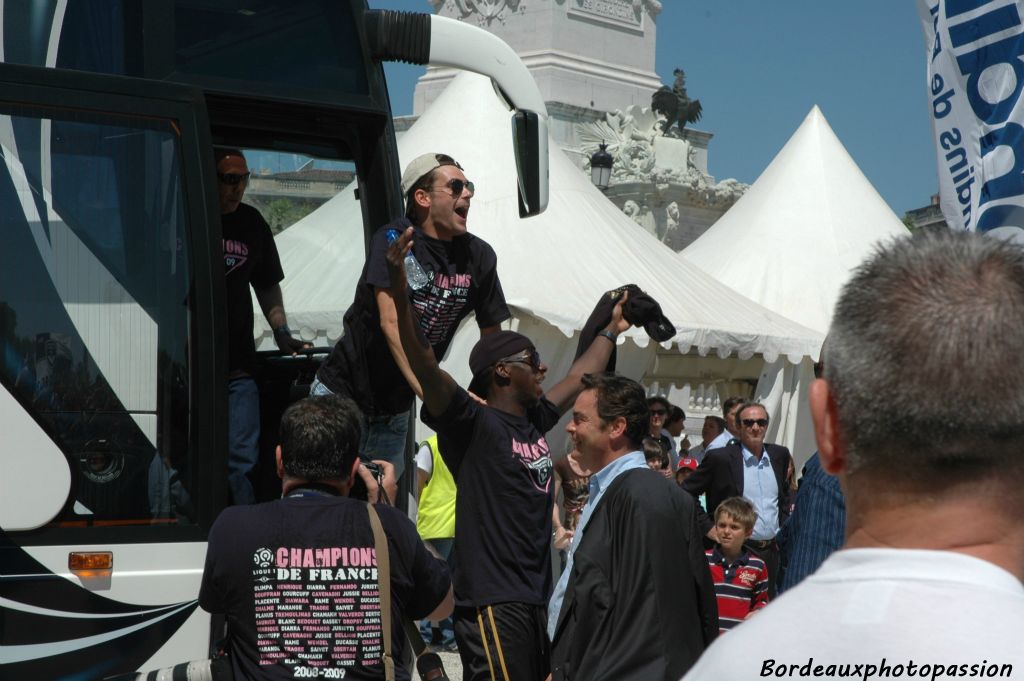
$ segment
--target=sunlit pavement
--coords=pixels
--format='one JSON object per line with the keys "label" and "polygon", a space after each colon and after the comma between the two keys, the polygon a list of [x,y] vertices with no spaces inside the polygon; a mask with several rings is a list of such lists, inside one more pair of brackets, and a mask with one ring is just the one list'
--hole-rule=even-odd
{"label": "sunlit pavement", "polygon": [[457,652],[443,652],[438,654],[441,658],[448,677],[451,681],[462,681],[462,669],[460,657]]}

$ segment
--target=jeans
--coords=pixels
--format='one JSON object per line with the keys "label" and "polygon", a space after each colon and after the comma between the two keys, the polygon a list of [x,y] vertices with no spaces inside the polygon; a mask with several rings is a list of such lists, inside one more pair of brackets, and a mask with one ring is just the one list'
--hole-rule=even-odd
{"label": "jeans", "polygon": [[[382,460],[390,462],[394,467],[396,480],[400,479],[406,467],[406,441],[411,413],[411,409],[397,414],[387,414],[369,417],[361,414],[362,437],[360,443],[360,457],[363,461]],[[316,377],[310,385],[310,396],[329,396],[334,393]]]}
{"label": "jeans", "polygon": [[259,454],[260,421],[259,392],[255,381],[247,376],[230,380],[228,386],[228,482],[232,504],[251,504],[256,502],[253,486],[248,475],[257,462]]}
{"label": "jeans", "polygon": [[[454,537],[449,538],[443,538],[425,539],[424,542],[434,549],[447,563],[451,574],[454,574]],[[425,634],[425,639],[430,644],[447,643],[444,640],[435,640],[435,634],[430,630],[435,628],[444,639],[444,632],[451,632],[454,626],[451,616],[446,618],[435,623],[428,623],[426,632],[423,631],[423,627],[421,625],[421,634]]]}

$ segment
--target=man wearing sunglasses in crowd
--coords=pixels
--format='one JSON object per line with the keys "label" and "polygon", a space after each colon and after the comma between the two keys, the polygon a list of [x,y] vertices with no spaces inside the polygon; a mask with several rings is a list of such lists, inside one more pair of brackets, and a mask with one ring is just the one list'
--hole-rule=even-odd
{"label": "man wearing sunglasses in crowd", "polygon": [[257,368],[253,329],[254,315],[249,288],[253,289],[265,317],[273,330],[275,342],[281,350],[294,354],[308,345],[292,337],[288,327],[280,284],[284,276],[271,229],[259,212],[251,206],[242,202],[250,174],[245,157],[238,149],[217,148],[215,157],[222,225],[222,240],[226,282],[226,313],[229,349],[228,354],[229,440],[228,479],[232,504],[250,504],[256,501],[252,484],[248,476],[258,460],[260,428],[259,392],[254,377]]}
{"label": "man wearing sunglasses in crowd", "polygon": [[[775,597],[779,565],[779,551],[776,535],[790,513],[792,492],[789,482],[789,473],[792,457],[787,447],[764,442],[769,420],[765,407],[758,403],[747,402],[738,407],[735,418],[739,428],[739,442],[707,452],[697,469],[683,482],[683,488],[697,498],[706,493],[708,513],[713,514],[719,503],[732,496],[743,496],[754,505],[757,515],[753,533],[745,545],[757,553],[766,563],[769,573],[769,598]],[[708,536],[717,541],[711,516],[699,512],[700,527]]]}
{"label": "man wearing sunglasses in crowd", "polygon": [[408,287],[402,293],[417,312],[419,328],[438,358],[443,357],[461,320],[473,312],[482,336],[497,331],[499,324],[510,316],[497,274],[495,252],[485,241],[467,232],[467,219],[475,188],[456,161],[445,154],[427,153],[416,158],[407,166],[400,183],[406,199],[406,216],[379,229],[371,239],[368,256],[357,286],[355,300],[344,316],[344,334],[318,372],[310,394],[340,394],[351,397],[365,414],[364,432],[360,450],[363,460],[382,459],[392,463],[399,478],[405,469],[405,444],[414,396],[423,397],[418,379],[411,371],[399,339],[395,298],[390,288],[385,256],[390,238],[411,228],[414,235],[413,254],[426,276],[426,283],[415,291]]}
{"label": "man wearing sunglasses in crowd", "polygon": [[570,407],[582,389],[582,375],[605,370],[619,334],[631,325],[622,317],[624,298],[615,305],[609,322],[571,367],[566,377],[545,392],[542,386],[547,370],[530,338],[509,330],[482,336],[470,353],[469,362],[473,377],[469,390],[487,402],[482,405],[441,369],[408,300],[404,259],[415,238],[410,228],[390,246],[387,258],[402,347],[423,392],[422,420],[437,432],[440,450],[457,483],[454,586],[456,598],[455,633],[466,681],[542,681],[550,671],[550,647],[547,635],[546,604],[552,588],[550,550],[552,534],[553,466],[544,435]]}

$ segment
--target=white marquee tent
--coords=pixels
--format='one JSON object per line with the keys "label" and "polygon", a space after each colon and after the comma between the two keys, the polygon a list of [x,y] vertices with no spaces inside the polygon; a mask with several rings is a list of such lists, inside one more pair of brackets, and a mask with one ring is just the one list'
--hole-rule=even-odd
{"label": "white marquee tent", "polygon": [[[499,274],[514,317],[510,326],[533,338],[553,377],[563,375],[571,362],[579,332],[602,293],[625,283],[636,283],[657,299],[678,333],[665,347],[652,342],[641,329],[630,330],[619,346],[618,370],[641,379],[649,374],[661,355],[686,355],[685,374],[671,377],[678,385],[699,378],[708,382],[757,377],[763,362],[786,358],[793,362],[816,355],[823,335],[769,311],[729,289],[686,262],[619,211],[557,148],[552,147],[550,162],[550,204],[545,214],[524,220],[518,217],[513,153],[510,138],[509,115],[486,78],[467,73],[457,77],[398,143],[402,165],[423,152],[442,151],[458,159],[478,189],[469,214],[470,231],[487,240],[497,252]],[[305,339],[332,343],[340,336],[342,314],[349,304],[363,264],[361,213],[351,187],[276,238],[287,278],[282,284],[291,327]],[[468,384],[467,356],[478,335],[472,320],[467,320],[449,351],[444,367],[463,385]]]}
{"label": "white marquee tent", "polygon": [[[825,334],[842,286],[877,243],[909,233],[856,165],[816,105],[791,138],[747,192],[724,216],[679,255],[680,262],[690,263],[768,309]],[[801,431],[788,433],[770,432],[769,437],[781,442],[797,441],[795,455],[799,464],[813,452],[813,440],[806,417],[788,418],[792,413],[806,412],[805,388],[811,379],[810,361],[797,368],[778,362],[766,368],[755,394],[782,417],[772,427]]]}
{"label": "white marquee tent", "polygon": [[745,296],[790,319],[823,333],[827,332],[835,302],[853,270],[871,252],[874,244],[909,232],[875,190],[838,139],[818,107],[814,106],[799,128],[747,192],[723,217],[681,253],[680,259],[693,264]]}

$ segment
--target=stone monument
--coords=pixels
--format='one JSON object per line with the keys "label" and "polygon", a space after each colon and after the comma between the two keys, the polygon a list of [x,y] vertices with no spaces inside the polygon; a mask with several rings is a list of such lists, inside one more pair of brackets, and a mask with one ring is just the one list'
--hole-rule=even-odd
{"label": "stone monument", "polygon": [[[589,159],[603,141],[614,159],[612,179],[606,195],[631,218],[675,250],[680,250],[702,233],[740,197],[747,186],[730,179],[718,184],[708,172],[708,144],[713,134],[686,127],[700,120],[703,105],[687,96],[684,71],[676,69],[673,87],[664,86],[654,70],[657,18],[663,6],[658,0],[430,0],[437,14],[479,25],[502,38],[516,51],[532,73],[548,107],[550,132],[554,142],[589,176]],[[413,118],[396,121],[396,129],[403,130],[431,104],[457,72],[447,67],[429,67],[416,86]]]}
{"label": "stone monument", "polygon": [[[607,196],[629,216],[677,252],[698,237],[741,197],[748,186],[731,179],[716,183],[707,167],[709,133],[683,127],[701,116],[700,100],[688,100],[685,89],[685,73],[677,68],[674,88],[661,87],[652,94],[652,107],[630,106],[625,110],[606,113],[603,120],[576,123],[576,138],[583,156],[587,160],[603,142],[615,160]],[[666,105],[666,94],[673,102],[672,106]]]}

